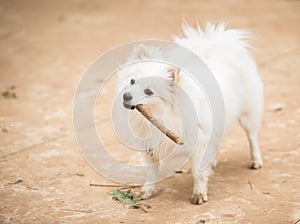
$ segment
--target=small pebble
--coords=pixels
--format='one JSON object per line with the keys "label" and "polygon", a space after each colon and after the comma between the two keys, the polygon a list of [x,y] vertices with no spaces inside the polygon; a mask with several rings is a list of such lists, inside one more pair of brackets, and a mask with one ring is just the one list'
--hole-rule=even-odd
{"label": "small pebble", "polygon": [[151,209],[152,207],[148,204],[144,204],[144,207],[147,209]]}

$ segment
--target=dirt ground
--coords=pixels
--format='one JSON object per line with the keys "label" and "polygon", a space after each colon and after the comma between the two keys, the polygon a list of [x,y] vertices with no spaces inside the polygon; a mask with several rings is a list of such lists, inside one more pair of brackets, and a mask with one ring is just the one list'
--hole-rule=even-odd
{"label": "dirt ground", "polygon": [[[18,1],[0,0],[0,88],[1,92],[14,85],[17,98],[8,99],[0,95],[0,223],[202,223],[296,223],[300,218],[300,46],[300,1],[284,0],[253,1],[239,0],[211,1],[181,0],[169,1],[164,0],[140,1],[135,0],[123,1],[85,1],[81,0],[63,1],[42,1],[36,0]],[[159,183],[157,195],[145,202],[151,206],[146,214],[143,210],[126,209],[120,203],[113,201],[107,193],[111,188],[89,186],[90,183],[108,184],[112,183],[94,171],[85,160],[78,149],[72,127],[72,107],[76,88],[85,70],[95,58],[113,47],[131,41],[148,38],[171,40],[171,35],[181,33],[180,25],[183,18],[193,24],[197,18],[201,22],[211,21],[215,22],[226,21],[231,28],[242,28],[255,33],[255,38],[252,42],[254,54],[265,85],[265,111],[260,136],[260,140],[264,161],[263,170],[248,170],[249,151],[245,135],[237,125],[230,130],[222,146],[218,165],[209,183],[209,202],[198,206],[190,204],[189,200],[192,190],[192,179],[190,173],[177,174]]]}

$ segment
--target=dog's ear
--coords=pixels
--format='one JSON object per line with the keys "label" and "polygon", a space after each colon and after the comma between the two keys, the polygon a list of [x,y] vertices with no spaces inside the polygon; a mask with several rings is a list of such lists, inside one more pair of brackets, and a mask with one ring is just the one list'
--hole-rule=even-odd
{"label": "dog's ear", "polygon": [[167,72],[169,75],[172,81],[172,84],[176,84],[179,83],[180,79],[180,68],[178,67],[171,67],[169,68],[168,68]]}

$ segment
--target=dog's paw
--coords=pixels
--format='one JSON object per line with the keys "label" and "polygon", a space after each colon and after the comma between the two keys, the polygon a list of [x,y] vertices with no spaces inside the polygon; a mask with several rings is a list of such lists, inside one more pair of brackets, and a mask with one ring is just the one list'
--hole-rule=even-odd
{"label": "dog's paw", "polygon": [[155,187],[153,186],[144,186],[141,191],[137,192],[134,193],[135,196],[141,198],[143,200],[149,199],[154,193],[155,191]]}
{"label": "dog's paw", "polygon": [[153,194],[153,192],[151,191],[145,190],[147,191],[142,191],[141,199],[145,200],[150,198]]}
{"label": "dog's paw", "polygon": [[207,196],[208,195],[204,194],[198,193],[200,194],[193,194],[191,197],[191,203],[194,204],[198,205],[207,201]]}
{"label": "dog's paw", "polygon": [[249,165],[249,169],[258,169],[263,167],[263,163],[260,159],[260,161],[258,160],[256,161],[251,161]]}

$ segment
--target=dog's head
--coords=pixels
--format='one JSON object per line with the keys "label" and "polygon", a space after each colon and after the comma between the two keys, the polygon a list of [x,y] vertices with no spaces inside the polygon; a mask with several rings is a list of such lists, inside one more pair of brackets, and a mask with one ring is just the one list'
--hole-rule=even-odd
{"label": "dog's head", "polygon": [[127,109],[134,109],[134,106],[138,104],[143,104],[150,108],[157,107],[165,103],[166,99],[170,100],[172,97],[174,84],[178,83],[179,77],[179,69],[173,66],[154,60],[150,60],[153,58],[162,58],[162,54],[160,49],[156,47],[140,45],[142,46],[136,47],[128,61],[131,64],[119,71],[118,75],[119,83],[118,88],[121,93],[123,101],[123,106]]}

